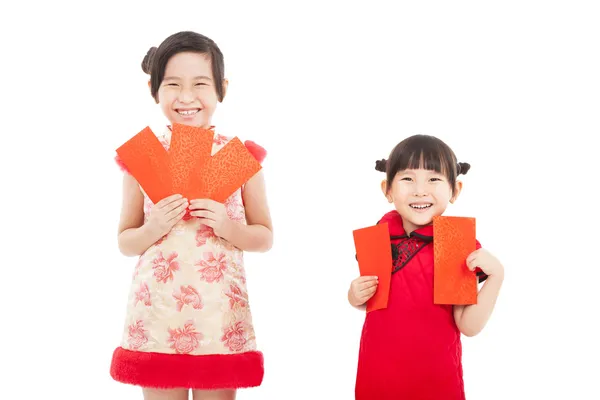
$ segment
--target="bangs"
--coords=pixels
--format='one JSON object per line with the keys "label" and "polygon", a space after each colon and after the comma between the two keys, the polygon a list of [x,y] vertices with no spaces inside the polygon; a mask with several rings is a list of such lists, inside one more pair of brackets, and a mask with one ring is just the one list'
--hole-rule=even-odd
{"label": "bangs", "polygon": [[396,176],[400,171],[415,169],[422,169],[432,171],[444,175],[447,179],[452,191],[453,197],[456,192],[457,175],[460,173],[464,174],[469,170],[470,165],[466,163],[458,164],[456,156],[450,147],[440,139],[433,136],[420,134],[409,137],[398,143],[391,153],[387,160],[379,160],[376,164],[376,170],[387,173],[387,190],[389,191]]}
{"label": "bangs", "polygon": [[427,136],[415,136],[402,143],[393,152],[390,158],[391,163],[390,168],[390,172],[395,176],[398,172],[409,169],[423,169],[437,172],[444,175],[449,178],[456,174],[454,165],[456,164],[455,157],[449,148],[434,138]]}

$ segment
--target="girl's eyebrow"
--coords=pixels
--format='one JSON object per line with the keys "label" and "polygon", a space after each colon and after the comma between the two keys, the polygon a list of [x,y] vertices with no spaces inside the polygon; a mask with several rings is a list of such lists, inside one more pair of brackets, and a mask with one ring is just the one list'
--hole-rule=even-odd
{"label": "girl's eyebrow", "polygon": [[[210,77],[206,76],[197,76],[192,79],[194,80],[207,80],[212,81],[212,79]],[[181,80],[181,78],[173,76],[170,76],[163,78],[163,80]]]}

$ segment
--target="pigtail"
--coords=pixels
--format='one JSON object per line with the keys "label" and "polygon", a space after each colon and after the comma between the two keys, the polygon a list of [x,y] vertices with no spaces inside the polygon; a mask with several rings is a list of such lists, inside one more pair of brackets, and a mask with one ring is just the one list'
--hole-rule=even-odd
{"label": "pigtail", "polygon": [[142,69],[146,74],[150,75],[151,73],[152,66],[157,49],[157,47],[151,47],[148,51],[141,64]]}
{"label": "pigtail", "polygon": [[375,169],[380,172],[384,172],[385,173],[387,169],[387,161],[386,159],[382,159],[376,161]]}
{"label": "pigtail", "polygon": [[457,175],[466,175],[467,173],[470,169],[470,164],[468,163],[464,163],[460,162],[458,163],[457,164]]}

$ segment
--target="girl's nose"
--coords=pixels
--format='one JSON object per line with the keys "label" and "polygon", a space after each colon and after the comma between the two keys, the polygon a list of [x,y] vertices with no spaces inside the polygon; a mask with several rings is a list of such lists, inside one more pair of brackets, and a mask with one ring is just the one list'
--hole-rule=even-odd
{"label": "girl's nose", "polygon": [[427,196],[427,191],[424,185],[417,185],[415,189],[415,191],[414,196],[419,197]]}
{"label": "girl's nose", "polygon": [[178,100],[182,103],[191,103],[193,100],[193,95],[191,91],[184,89],[182,89],[178,97]]}

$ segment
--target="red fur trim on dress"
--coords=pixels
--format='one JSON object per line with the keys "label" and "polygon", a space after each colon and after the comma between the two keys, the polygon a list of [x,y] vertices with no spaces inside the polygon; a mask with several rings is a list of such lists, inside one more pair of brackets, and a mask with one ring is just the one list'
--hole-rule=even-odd
{"label": "red fur trim on dress", "polygon": [[193,356],[195,355],[153,353],[147,352],[133,351],[118,347],[114,352],[110,372],[113,379],[120,382],[144,387],[163,388],[216,389],[232,389],[256,387],[261,385],[264,373],[263,356],[260,351],[232,354]]}
{"label": "red fur trim on dress", "polygon": [[244,143],[249,152],[252,154],[259,163],[262,163],[265,158],[267,154],[266,150],[264,148],[252,141],[247,140]]}

